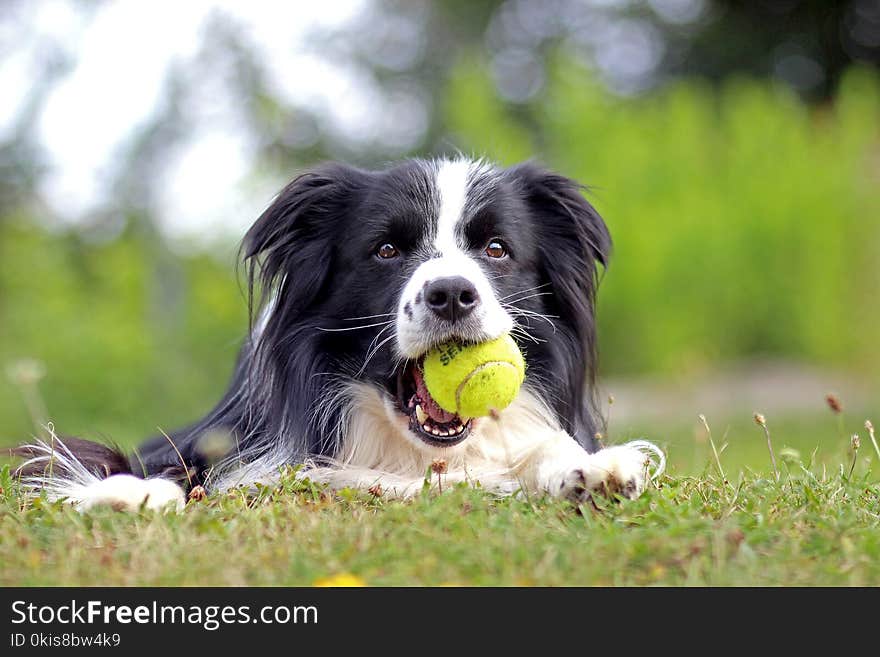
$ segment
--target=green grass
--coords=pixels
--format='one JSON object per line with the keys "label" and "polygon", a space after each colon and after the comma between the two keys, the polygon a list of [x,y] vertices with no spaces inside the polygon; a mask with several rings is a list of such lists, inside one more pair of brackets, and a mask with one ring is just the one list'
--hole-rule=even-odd
{"label": "green grass", "polygon": [[[58,503],[23,501],[6,467],[0,480],[0,585],[311,585],[324,580],[382,585],[839,585],[880,586],[880,486],[860,461],[850,477],[851,452],[842,452],[836,469],[781,458],[782,477],[742,470],[722,483],[708,462],[699,476],[668,475],[636,502],[600,501],[597,510],[548,499],[500,499],[465,485],[439,494],[429,490],[410,502],[391,501],[352,491],[331,493],[288,476],[279,487],[251,494],[239,490],[190,503],[181,514],[119,513],[106,509],[82,515]],[[874,448],[864,437],[860,457]]]}
{"label": "green grass", "polygon": [[[880,78],[875,70],[854,69],[844,77],[835,101],[809,108],[774,84],[733,78],[713,87],[685,79],[638,98],[618,98],[601,87],[589,73],[561,54],[547,69],[547,88],[528,106],[507,104],[495,94],[490,73],[480,66],[481,53],[459,60],[442,99],[453,146],[509,164],[532,156],[591,187],[589,197],[606,220],[616,246],[597,298],[602,379],[647,375],[679,380],[702,377],[745,360],[783,360],[848,371],[880,384],[880,351],[876,347],[880,310],[877,300],[880,262]],[[0,441],[17,442],[32,429],[17,388],[6,374],[21,359],[35,359],[46,367],[38,386],[57,428],[70,435],[107,437],[125,444],[186,424],[206,414],[223,393],[248,324],[240,277],[235,277],[236,244],[211,245],[208,249],[159,243],[137,210],[121,234],[107,242],[98,227],[64,230],[41,211],[0,211]]]}
{"label": "green grass", "polygon": [[[705,429],[696,417],[645,427],[611,418],[609,443],[645,437],[661,444],[669,455],[668,474],[636,502],[599,501],[597,509],[549,499],[500,499],[471,487],[457,487],[438,496],[435,488],[410,501],[393,501],[354,491],[332,492],[286,477],[277,489],[263,489],[253,495],[242,489],[189,504],[183,514],[119,513],[106,509],[82,515],[59,503],[23,499],[7,465],[0,473],[0,585],[310,585],[323,582],[398,585],[880,585],[880,461],[863,421],[878,414],[848,409],[843,415],[816,412],[767,420],[781,474],[778,483],[772,471],[764,433],[750,415],[709,422],[726,480],[722,480]],[[858,432],[862,445],[855,455],[849,439]]]}
{"label": "green grass", "polygon": [[[865,471],[878,461],[864,426],[866,418],[880,418],[880,412],[866,411],[847,411],[842,418],[827,411],[804,412],[776,417],[768,414],[766,418],[777,459],[784,457],[806,462],[812,459],[816,470],[834,471],[849,449],[852,434],[858,434],[862,442],[857,471]],[[632,423],[612,422],[611,443],[617,443],[644,437],[662,445],[667,452],[671,471],[683,475],[699,475],[709,463],[714,471],[714,459],[705,430],[694,413],[690,418],[679,418],[658,427],[643,421]],[[707,417],[724,470],[736,475],[740,470],[771,471],[766,439],[762,430],[755,422],[751,414],[743,412],[735,416],[717,419]],[[880,475],[875,464],[874,470]]]}

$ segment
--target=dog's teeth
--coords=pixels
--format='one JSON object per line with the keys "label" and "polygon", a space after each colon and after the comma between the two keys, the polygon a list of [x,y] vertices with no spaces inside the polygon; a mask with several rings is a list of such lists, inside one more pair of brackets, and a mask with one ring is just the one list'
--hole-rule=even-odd
{"label": "dog's teeth", "polygon": [[421,405],[416,404],[415,409],[416,414],[419,424],[424,425],[426,424],[428,417],[427,413],[422,409]]}
{"label": "dog's teeth", "polygon": [[434,428],[432,428],[431,431],[432,434],[438,436],[440,435],[440,433],[438,429]]}

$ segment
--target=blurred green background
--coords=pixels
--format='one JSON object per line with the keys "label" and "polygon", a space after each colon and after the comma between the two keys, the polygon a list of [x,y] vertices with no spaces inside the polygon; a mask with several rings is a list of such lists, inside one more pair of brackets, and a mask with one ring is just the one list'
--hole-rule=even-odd
{"label": "blurred green background", "polygon": [[[705,413],[731,467],[768,468],[765,439],[750,414],[763,411],[778,442],[832,465],[847,457],[851,433],[862,433],[864,459],[873,452],[862,423],[873,414],[879,424],[880,225],[880,11],[867,2],[527,2],[330,2],[331,12],[294,15],[311,26],[284,28],[286,16],[255,14],[227,2],[202,3],[189,17],[148,15],[159,27],[178,20],[184,49],[167,56],[151,111],[126,119],[126,107],[114,105],[141,58],[162,59],[161,43],[127,49],[124,29],[147,21],[119,2],[12,2],[0,21],[0,80],[19,80],[0,135],[0,438],[11,444],[36,432],[35,423],[51,420],[61,433],[112,439],[124,445],[195,419],[222,394],[246,326],[245,302],[236,273],[236,241],[284,181],[317,160],[338,158],[373,167],[404,156],[464,152],[508,163],[535,158],[590,186],[589,196],[609,224],[616,250],[599,292],[602,389],[611,395],[609,441],[644,435],[667,446],[676,472],[699,472],[710,453],[697,414]],[[118,66],[86,75],[100,39],[120,50]],[[91,151],[119,117],[124,128],[103,162]],[[846,412],[836,418],[824,404],[827,391],[840,395]],[[235,176],[213,170],[230,152],[238,157]],[[29,75],[14,77],[23,53],[29,58]],[[246,147],[204,149],[232,142]],[[213,204],[189,206],[207,195]],[[89,163],[99,172],[82,179]]]}

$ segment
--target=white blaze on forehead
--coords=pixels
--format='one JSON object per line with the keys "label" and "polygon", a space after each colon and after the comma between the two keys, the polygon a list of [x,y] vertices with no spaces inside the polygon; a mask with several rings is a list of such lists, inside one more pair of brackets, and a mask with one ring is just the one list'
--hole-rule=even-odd
{"label": "white blaze on forehead", "polygon": [[[456,240],[456,229],[464,219],[469,193],[475,184],[479,187],[485,175],[491,173],[491,167],[479,160],[440,160],[434,166],[434,185],[439,204],[436,234],[432,246],[436,254],[420,264],[410,277],[401,294],[395,326],[398,352],[406,358],[418,357],[441,342],[452,337],[478,342],[493,339],[512,329],[513,320],[498,300],[489,279],[474,255],[467,252],[467,245]],[[426,287],[433,281],[450,276],[464,277],[476,290],[479,302],[471,315],[453,327],[441,322],[428,306],[424,295]]]}
{"label": "white blaze on forehead", "polygon": [[436,183],[440,201],[440,206],[437,225],[437,232],[434,244],[435,249],[444,255],[450,255],[459,249],[455,239],[455,227],[462,218],[467,196],[469,182],[474,162],[467,160],[461,159],[452,161],[444,160],[439,163],[436,175]]}

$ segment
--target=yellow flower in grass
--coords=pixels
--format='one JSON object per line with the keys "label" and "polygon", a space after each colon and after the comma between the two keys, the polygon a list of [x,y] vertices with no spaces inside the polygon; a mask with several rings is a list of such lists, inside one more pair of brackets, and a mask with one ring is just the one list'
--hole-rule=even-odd
{"label": "yellow flower in grass", "polygon": [[355,575],[348,573],[340,573],[323,578],[319,578],[313,582],[313,586],[318,587],[365,587],[367,584],[363,579]]}

